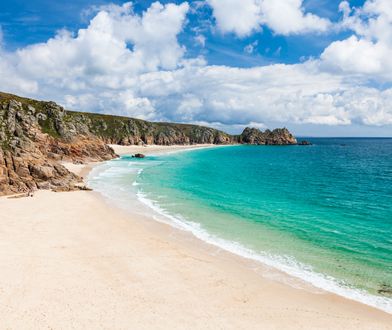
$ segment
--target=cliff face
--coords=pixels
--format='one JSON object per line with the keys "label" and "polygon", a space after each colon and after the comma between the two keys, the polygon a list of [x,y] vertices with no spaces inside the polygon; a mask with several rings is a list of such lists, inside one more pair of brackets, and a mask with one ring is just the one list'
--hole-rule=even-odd
{"label": "cliff face", "polygon": [[[0,100],[0,195],[22,192],[38,189],[69,190],[78,189],[82,179],[70,172],[61,164],[60,160],[75,161],[97,161],[110,159],[116,156],[112,150],[103,141],[91,135],[81,136],[79,140],[75,138],[67,140],[58,138],[43,132],[42,124],[48,120],[43,112],[39,112],[31,105],[22,103],[14,99],[6,100]],[[49,105],[48,110],[54,112],[58,110]],[[59,126],[61,122],[56,122]],[[61,116],[60,111],[57,115]]]}
{"label": "cliff face", "polygon": [[0,93],[0,195],[22,192],[38,189],[69,190],[79,189],[81,179],[67,170],[60,162],[64,161],[83,162],[108,160],[116,157],[115,152],[106,144],[120,144],[124,145],[145,144],[171,145],[176,144],[227,144],[238,143],[261,144],[294,144],[297,140],[285,129],[262,132],[256,129],[247,128],[240,136],[233,136],[215,129],[193,125],[166,123],[156,123],[130,118],[87,113],[66,111],[60,106],[52,102],[42,102],[19,97],[14,95]]}

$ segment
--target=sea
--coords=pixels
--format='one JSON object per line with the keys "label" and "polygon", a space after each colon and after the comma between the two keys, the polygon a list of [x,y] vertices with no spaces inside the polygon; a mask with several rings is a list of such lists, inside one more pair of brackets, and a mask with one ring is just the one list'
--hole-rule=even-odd
{"label": "sea", "polygon": [[118,159],[106,162],[94,169],[89,176],[89,185],[122,208],[143,212],[147,209],[154,215],[152,219],[165,222],[180,229],[192,232],[196,237],[221,248],[277,269],[314,286],[392,313],[392,139],[374,138],[308,138],[312,146],[259,146],[241,145],[195,149],[152,156],[139,160],[126,155]]}

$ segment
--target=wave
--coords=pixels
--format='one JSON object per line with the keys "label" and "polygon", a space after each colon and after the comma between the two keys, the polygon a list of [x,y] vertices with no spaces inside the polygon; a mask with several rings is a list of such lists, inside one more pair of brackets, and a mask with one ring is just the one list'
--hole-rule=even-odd
{"label": "wave", "polygon": [[137,197],[139,201],[157,213],[160,216],[152,216],[156,220],[171,225],[178,229],[190,232],[196,237],[201,240],[229,252],[254,261],[260,262],[265,265],[272,267],[289,275],[311,284],[315,287],[364,304],[377,308],[386,312],[392,314],[392,299],[385,297],[376,296],[368,293],[365,291],[349,287],[349,285],[334,278],[314,271],[310,266],[302,264],[291,257],[257,253],[245,247],[238,242],[225,240],[209,233],[198,223],[185,220],[179,215],[173,215],[169,213],[153,200],[147,198],[143,192],[137,191]]}

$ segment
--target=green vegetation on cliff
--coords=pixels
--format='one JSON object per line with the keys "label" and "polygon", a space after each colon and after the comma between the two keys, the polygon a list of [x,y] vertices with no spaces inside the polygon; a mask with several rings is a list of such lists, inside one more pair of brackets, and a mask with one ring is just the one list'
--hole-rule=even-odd
{"label": "green vegetation on cliff", "polygon": [[107,143],[124,144],[124,145],[135,144],[158,144],[162,145],[181,144],[211,143],[220,144],[227,144],[235,142],[236,138],[216,129],[193,125],[169,123],[156,123],[132,118],[100,114],[80,112],[67,111],[53,102],[46,102],[33,100],[16,96],[10,94],[0,93],[0,103],[3,104],[13,100],[20,102],[24,110],[28,112],[30,108],[34,108],[34,115],[37,119],[42,131],[55,138],[61,138],[67,141],[71,140],[79,135],[86,135],[91,134],[102,139]]}

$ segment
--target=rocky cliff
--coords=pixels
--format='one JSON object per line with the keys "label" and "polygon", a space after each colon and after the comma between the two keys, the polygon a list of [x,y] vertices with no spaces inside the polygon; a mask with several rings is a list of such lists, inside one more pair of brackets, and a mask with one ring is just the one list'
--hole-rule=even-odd
{"label": "rocky cliff", "polygon": [[60,161],[94,161],[107,160],[115,157],[115,152],[100,139],[90,134],[62,138],[60,133],[56,133],[58,128],[62,133],[62,119],[64,115],[64,110],[53,103],[49,103],[35,107],[30,102],[26,103],[13,98],[7,98],[0,95],[0,195],[22,192],[38,189],[71,190],[80,188],[81,179],[67,170]]}
{"label": "rocky cliff", "polygon": [[230,135],[218,130],[202,126],[168,123],[154,123],[132,118],[68,111],[53,102],[45,102],[28,99],[0,92],[0,195],[22,192],[38,189],[69,190],[80,189],[81,179],[67,170],[60,162],[65,161],[79,162],[108,160],[117,156],[107,144],[120,144],[124,145],[141,144],[157,144],[162,145],[185,144],[228,144],[237,143],[260,144],[295,144],[296,140],[287,129],[280,129],[262,132],[256,129],[248,128],[239,136]]}

